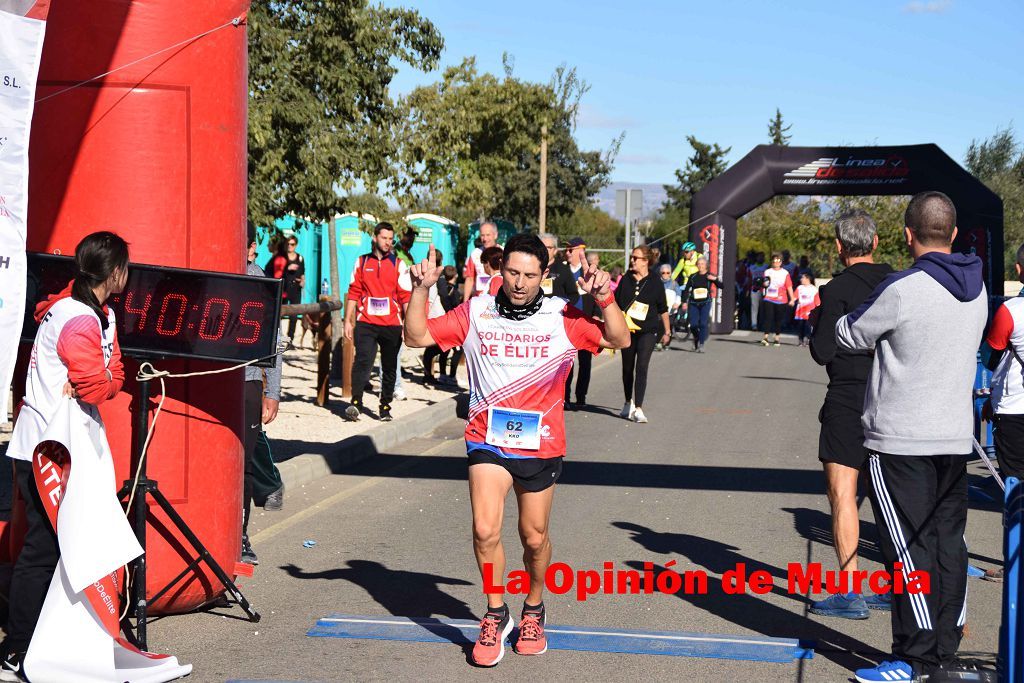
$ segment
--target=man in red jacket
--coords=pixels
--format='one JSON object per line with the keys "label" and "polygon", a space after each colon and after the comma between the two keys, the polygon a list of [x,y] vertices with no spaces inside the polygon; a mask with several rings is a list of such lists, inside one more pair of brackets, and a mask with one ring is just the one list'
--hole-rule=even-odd
{"label": "man in red jacket", "polygon": [[347,296],[344,335],[346,339],[354,339],[355,357],[352,372],[352,401],[345,411],[345,418],[350,421],[357,421],[363,408],[363,394],[378,347],[380,351],[382,371],[379,416],[380,421],[392,421],[391,407],[397,370],[398,355],[402,341],[402,320],[411,293],[399,286],[399,276],[408,269],[392,250],[394,239],[394,229],[390,223],[380,222],[375,226],[372,251],[359,257],[356,262]]}

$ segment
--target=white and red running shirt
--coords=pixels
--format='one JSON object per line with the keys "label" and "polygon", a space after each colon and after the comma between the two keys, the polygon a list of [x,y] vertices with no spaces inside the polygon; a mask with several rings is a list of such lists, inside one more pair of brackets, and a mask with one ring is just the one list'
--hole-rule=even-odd
{"label": "white and red running shirt", "polygon": [[992,376],[991,383],[991,401],[995,414],[1024,414],[1024,365],[1020,362],[1024,352],[1024,297],[1019,296],[1007,300],[997,309],[985,341],[994,350],[1004,352]]}
{"label": "white and red running shirt", "polygon": [[538,312],[521,322],[499,316],[493,295],[484,294],[472,298],[441,317],[428,320],[427,325],[433,340],[445,351],[457,346],[463,346],[469,374],[469,417],[465,435],[468,450],[484,449],[506,458],[550,458],[564,456],[566,449],[563,404],[566,378],[578,349],[598,353],[603,335],[603,324],[586,317],[560,297],[545,298]]}
{"label": "white and red running shirt", "polygon": [[788,292],[792,285],[792,280],[789,274],[785,269],[780,267],[779,269],[769,268],[765,270],[763,276],[769,279],[764,294],[764,301],[771,303],[789,304]]}
{"label": "white and red running shirt", "polygon": [[811,312],[820,305],[820,299],[818,293],[818,288],[814,285],[809,284],[805,285],[801,284],[796,289],[797,303],[794,318],[800,320],[805,320],[809,319]]}
{"label": "white and red running shirt", "polygon": [[70,298],[70,286],[62,292],[37,305],[35,316],[39,326],[31,351],[24,400],[15,425],[7,454],[10,458],[30,461],[36,446],[63,399],[63,386],[70,381],[76,388],[82,408],[98,420],[98,412],[92,406],[111,398],[120,391],[124,377],[113,309],[106,308],[108,324],[106,331],[102,329],[96,313],[89,306]]}

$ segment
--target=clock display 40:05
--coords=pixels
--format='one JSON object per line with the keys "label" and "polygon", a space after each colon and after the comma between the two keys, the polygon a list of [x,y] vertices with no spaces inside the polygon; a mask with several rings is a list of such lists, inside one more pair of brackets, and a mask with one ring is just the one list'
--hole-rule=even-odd
{"label": "clock display 40:05", "polygon": [[[232,302],[223,297],[210,297],[200,304],[192,304],[185,294],[171,292],[162,296],[156,309],[154,331],[161,336],[170,337],[178,336],[184,327],[188,332],[195,331],[200,339],[211,341],[223,340],[231,316]],[[260,339],[261,323],[265,308],[264,302],[250,300],[242,303],[238,313],[238,325],[241,329],[233,342],[243,344],[254,344]],[[124,312],[138,317],[136,326],[127,332],[144,332],[148,323],[152,320],[154,296],[150,291],[145,293],[128,291],[122,296]],[[201,311],[199,322],[187,322],[190,311],[197,314]]]}

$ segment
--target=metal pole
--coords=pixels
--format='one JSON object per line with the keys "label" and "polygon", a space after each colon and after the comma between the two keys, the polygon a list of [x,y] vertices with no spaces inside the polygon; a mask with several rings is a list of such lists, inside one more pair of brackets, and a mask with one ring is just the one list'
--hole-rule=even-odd
{"label": "metal pole", "polygon": [[[137,384],[138,388],[138,405],[134,416],[133,453],[133,470],[138,471],[138,480],[134,492],[132,517],[135,535],[144,552],[131,565],[132,577],[131,596],[132,612],[136,619],[135,637],[140,648],[147,649],[147,624],[148,612],[146,566],[146,544],[149,481],[147,475],[146,461],[143,454],[149,427],[150,380],[139,380]],[[132,483],[130,479],[125,483],[130,487]]]}
{"label": "metal pole", "polygon": [[629,256],[631,252],[631,227],[630,223],[631,211],[631,202],[630,204],[631,194],[630,189],[626,187],[625,194],[625,216],[624,227],[625,231],[624,244],[625,253],[624,251],[625,269],[628,270],[629,264]]}
{"label": "metal pole", "polygon": [[539,217],[539,232],[542,233],[546,232],[546,203],[547,181],[547,127],[545,123],[541,129],[540,175]]}

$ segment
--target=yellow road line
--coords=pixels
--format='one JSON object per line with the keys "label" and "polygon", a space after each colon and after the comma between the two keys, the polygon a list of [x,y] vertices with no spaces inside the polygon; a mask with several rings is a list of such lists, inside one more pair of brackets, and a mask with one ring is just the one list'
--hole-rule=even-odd
{"label": "yellow road line", "polygon": [[[268,540],[298,523],[308,519],[359,493],[363,492],[378,485],[418,463],[414,457],[380,474],[368,479],[352,487],[339,492],[285,519],[262,530],[251,537],[251,543],[260,543]],[[461,443],[461,440],[447,440],[428,449],[419,455],[428,455],[454,443]]]}

